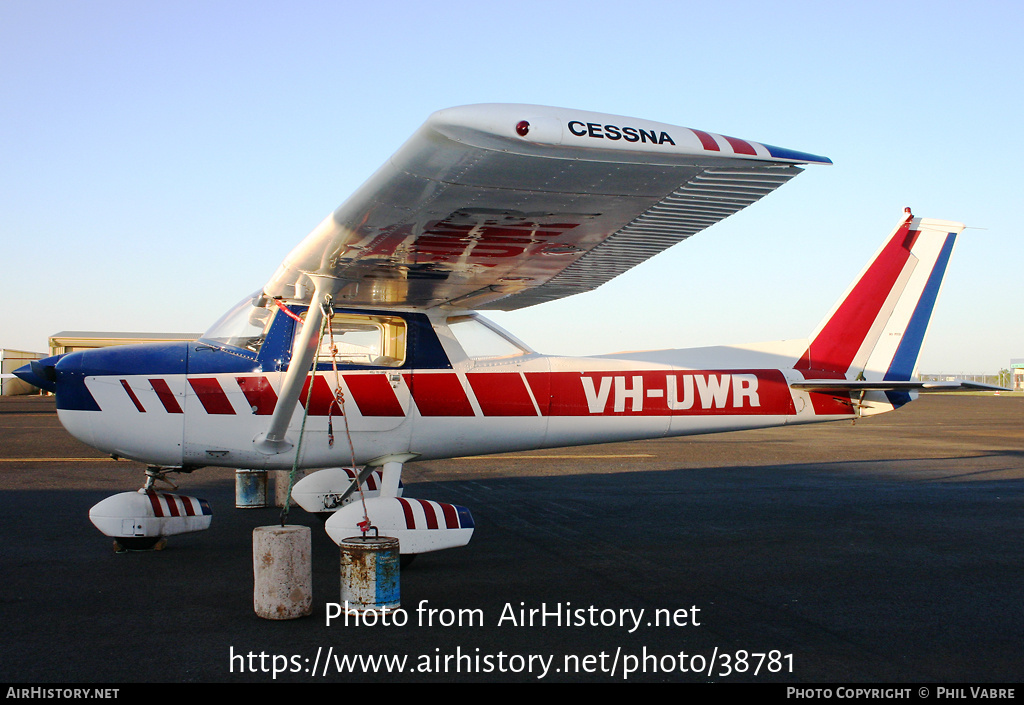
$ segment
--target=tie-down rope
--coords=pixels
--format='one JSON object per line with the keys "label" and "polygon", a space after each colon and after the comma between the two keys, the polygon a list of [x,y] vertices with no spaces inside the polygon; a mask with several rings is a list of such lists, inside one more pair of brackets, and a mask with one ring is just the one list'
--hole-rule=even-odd
{"label": "tie-down rope", "polygon": [[[289,485],[280,519],[282,528],[285,524],[290,508],[292,490],[297,473],[303,439],[316,377],[318,359],[325,331],[329,336],[333,370],[335,378],[335,387],[332,401],[328,408],[328,445],[333,447],[333,406],[337,404],[344,420],[346,434],[350,450],[351,466],[356,474],[355,480],[360,494],[364,513],[363,521],[357,524],[363,534],[373,528],[368,516],[365,497],[355,461],[355,453],[345,406],[345,401],[337,360],[338,350],[334,340],[332,320],[333,314],[333,298],[328,294],[321,305],[325,316],[318,335],[317,346],[312,365],[310,381],[306,396],[303,415],[292,468],[289,474]],[[303,323],[295,314],[282,306],[282,310]]]}

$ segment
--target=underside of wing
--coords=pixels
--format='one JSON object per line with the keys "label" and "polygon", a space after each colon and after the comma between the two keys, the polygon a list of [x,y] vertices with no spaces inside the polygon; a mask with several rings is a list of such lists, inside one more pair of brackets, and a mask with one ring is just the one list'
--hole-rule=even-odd
{"label": "underside of wing", "polygon": [[308,301],[315,288],[332,295],[338,305],[469,308],[511,310],[591,290],[654,255],[756,201],[800,172],[800,163],[831,163],[825,158],[695,130],[636,119],[564,109],[522,105],[476,105],[436,112],[375,175],[293,250],[264,289],[267,295],[293,301]]}

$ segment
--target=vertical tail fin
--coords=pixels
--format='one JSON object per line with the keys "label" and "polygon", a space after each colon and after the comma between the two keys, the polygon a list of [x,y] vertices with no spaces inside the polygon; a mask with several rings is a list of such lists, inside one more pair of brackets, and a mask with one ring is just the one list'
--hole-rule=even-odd
{"label": "vertical tail fin", "polygon": [[849,289],[815,331],[807,349],[794,367],[808,377],[859,379],[871,381],[909,380],[915,374],[918,357],[956,238],[965,226],[954,222],[916,218],[907,210],[907,214]]}

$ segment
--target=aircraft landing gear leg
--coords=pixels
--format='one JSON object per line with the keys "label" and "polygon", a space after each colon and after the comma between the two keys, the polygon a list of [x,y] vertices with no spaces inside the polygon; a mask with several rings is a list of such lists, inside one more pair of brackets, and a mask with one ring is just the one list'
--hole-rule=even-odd
{"label": "aircraft landing gear leg", "polygon": [[397,497],[403,467],[403,463],[394,461],[388,461],[381,467],[382,479],[380,493],[380,497]]}
{"label": "aircraft landing gear leg", "polygon": [[150,466],[145,470],[146,478],[142,491],[148,491],[153,489],[156,482],[161,482],[165,484],[172,490],[178,489],[178,485],[168,478],[168,474],[180,472],[181,468],[163,468],[154,466]]}
{"label": "aircraft landing gear leg", "polygon": [[382,477],[380,493],[380,497],[397,497],[404,463],[418,457],[419,453],[402,453],[383,456],[369,461],[366,467],[380,467]]}
{"label": "aircraft landing gear leg", "polygon": [[[380,491],[380,497],[397,497],[404,463],[418,456],[418,454],[398,454],[381,457],[370,461],[367,466],[380,466],[382,477]],[[406,568],[413,562],[418,554],[400,554],[400,568]]]}

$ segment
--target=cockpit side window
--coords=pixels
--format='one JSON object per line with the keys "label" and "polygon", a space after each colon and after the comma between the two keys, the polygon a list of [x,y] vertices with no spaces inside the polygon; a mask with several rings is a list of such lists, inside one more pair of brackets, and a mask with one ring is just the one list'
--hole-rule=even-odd
{"label": "cockpit side window", "polygon": [[[358,314],[335,312],[331,318],[330,326],[323,336],[317,359],[318,364],[330,364],[384,367],[400,367],[405,363],[407,328],[405,320],[397,316]],[[304,320],[306,314],[300,314]]]}
{"label": "cockpit side window", "polygon": [[470,315],[448,317],[447,322],[450,330],[468,357],[475,360],[492,360],[512,358],[531,354],[532,352],[487,323],[479,317]]}

